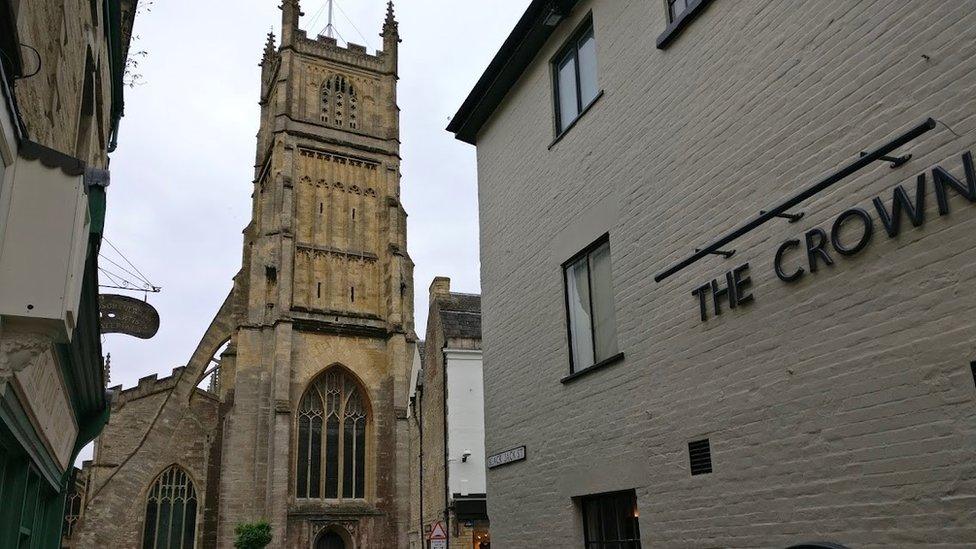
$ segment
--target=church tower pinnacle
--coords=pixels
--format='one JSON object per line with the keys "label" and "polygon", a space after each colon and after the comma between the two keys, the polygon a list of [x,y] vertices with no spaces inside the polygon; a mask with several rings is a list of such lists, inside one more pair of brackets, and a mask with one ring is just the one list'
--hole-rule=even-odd
{"label": "church tower pinnacle", "polygon": [[295,37],[299,30],[299,18],[305,14],[301,10],[299,0],[283,0],[279,9],[282,11],[282,46],[288,46],[293,44]]}
{"label": "church tower pinnacle", "polygon": [[388,62],[391,70],[395,76],[398,72],[398,46],[400,42],[398,23],[395,18],[393,1],[389,0],[387,7],[387,12],[381,35],[384,45],[384,52],[388,57]]}

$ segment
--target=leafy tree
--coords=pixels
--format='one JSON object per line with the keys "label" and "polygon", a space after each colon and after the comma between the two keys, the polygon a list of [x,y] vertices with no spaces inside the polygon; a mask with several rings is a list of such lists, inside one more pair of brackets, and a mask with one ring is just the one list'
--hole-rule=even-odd
{"label": "leafy tree", "polygon": [[240,549],[261,549],[267,546],[272,540],[271,525],[266,521],[260,521],[252,523],[239,523],[235,529],[236,539],[233,547]]}

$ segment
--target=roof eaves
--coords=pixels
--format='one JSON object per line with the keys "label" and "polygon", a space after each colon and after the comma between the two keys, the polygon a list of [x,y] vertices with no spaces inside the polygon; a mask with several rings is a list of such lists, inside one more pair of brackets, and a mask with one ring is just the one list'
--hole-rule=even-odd
{"label": "roof eaves", "polygon": [[533,0],[510,34],[492,60],[447,127],[447,131],[454,133],[457,139],[470,144],[475,144],[477,134],[488,119],[500,104],[509,90],[519,79],[559,24],[549,26],[545,24],[545,19],[553,8],[563,15],[562,22],[580,0]]}

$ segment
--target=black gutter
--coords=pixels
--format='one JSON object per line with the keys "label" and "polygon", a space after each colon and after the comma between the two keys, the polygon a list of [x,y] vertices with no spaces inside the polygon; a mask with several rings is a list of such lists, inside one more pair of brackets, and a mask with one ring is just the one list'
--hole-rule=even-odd
{"label": "black gutter", "polygon": [[888,143],[861,157],[813,185],[773,207],[765,210],[757,217],[710,244],[701,248],[689,257],[666,269],[655,276],[655,282],[660,282],[698,261],[707,255],[715,253],[728,244],[750,232],[774,218],[786,213],[799,203],[823,191],[840,181],[888,155],[896,149],[935,128],[936,122],[932,118],[928,118]]}
{"label": "black gutter", "polygon": [[[117,146],[119,127],[124,110],[124,80],[126,53],[123,49],[122,43],[121,0],[105,0],[105,34],[108,46],[111,74],[111,92],[112,104],[110,116],[110,137],[107,152],[114,152]],[[135,3],[132,9],[135,10]]]}
{"label": "black gutter", "polygon": [[14,78],[20,77],[23,73],[22,62],[20,52],[20,44],[16,24],[17,18],[11,0],[0,0],[0,61],[11,84]]}
{"label": "black gutter", "polygon": [[446,130],[455,134],[456,139],[475,145],[477,134],[503,100],[509,90],[519,79],[561,21],[549,26],[545,24],[546,18],[554,12],[565,18],[577,4],[579,0],[533,0],[449,124]]}

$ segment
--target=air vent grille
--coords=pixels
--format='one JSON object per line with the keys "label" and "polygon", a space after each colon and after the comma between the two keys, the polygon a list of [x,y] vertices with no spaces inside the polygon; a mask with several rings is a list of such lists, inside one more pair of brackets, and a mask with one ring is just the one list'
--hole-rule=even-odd
{"label": "air vent grille", "polygon": [[691,474],[693,475],[708,474],[712,472],[712,465],[710,447],[710,443],[708,439],[694,441],[688,443]]}

